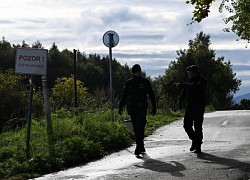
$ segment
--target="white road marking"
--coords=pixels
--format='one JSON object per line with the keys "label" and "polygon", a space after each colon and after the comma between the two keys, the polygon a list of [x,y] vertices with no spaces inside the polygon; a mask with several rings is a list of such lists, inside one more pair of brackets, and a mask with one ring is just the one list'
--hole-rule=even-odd
{"label": "white road marking", "polygon": [[228,122],[227,120],[223,122],[222,125],[222,126],[226,126]]}

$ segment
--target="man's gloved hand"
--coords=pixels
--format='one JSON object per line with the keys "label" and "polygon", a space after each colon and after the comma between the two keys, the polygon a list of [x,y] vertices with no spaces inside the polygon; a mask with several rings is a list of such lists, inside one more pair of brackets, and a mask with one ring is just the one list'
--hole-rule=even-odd
{"label": "man's gloved hand", "polygon": [[150,114],[154,116],[156,113],[156,108],[152,108],[151,113]]}
{"label": "man's gloved hand", "polygon": [[119,109],[118,112],[118,114],[122,115],[123,114],[123,110],[121,109]]}

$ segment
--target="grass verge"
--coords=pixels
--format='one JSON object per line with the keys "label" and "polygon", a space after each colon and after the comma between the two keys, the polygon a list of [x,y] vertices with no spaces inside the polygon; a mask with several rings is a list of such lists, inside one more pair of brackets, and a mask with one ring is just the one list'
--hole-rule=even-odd
{"label": "grass verge", "polygon": [[[126,118],[115,113],[115,120],[111,121],[110,111],[106,109],[90,113],[80,113],[77,115],[71,113],[63,109],[52,114],[53,138],[52,136],[53,143],[49,145],[48,141],[46,123],[44,119],[37,121],[33,120],[31,128],[30,151],[30,159],[26,161],[26,129],[10,132],[5,132],[0,134],[0,179],[19,180],[33,178],[49,173],[54,172],[86,163],[103,157],[113,152],[121,150],[130,146],[133,142],[134,137],[123,123],[124,118]],[[181,113],[170,113],[166,115],[160,114],[153,116],[148,116],[147,119],[146,135],[152,134],[156,128],[174,121],[177,117],[181,117]]]}

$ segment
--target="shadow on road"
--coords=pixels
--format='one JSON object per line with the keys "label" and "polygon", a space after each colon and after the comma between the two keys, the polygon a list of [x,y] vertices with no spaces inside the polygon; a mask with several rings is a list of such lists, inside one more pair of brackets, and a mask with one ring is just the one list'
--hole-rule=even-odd
{"label": "shadow on road", "polygon": [[186,170],[185,166],[184,165],[180,163],[175,161],[171,161],[168,163],[153,159],[152,159],[146,154],[142,155],[144,156],[140,156],[140,159],[144,160],[143,164],[141,165],[134,165],[137,167],[147,169],[158,172],[165,172],[169,173],[173,176],[179,177],[183,177],[184,175],[180,172]]}
{"label": "shadow on road", "polygon": [[233,159],[225,158],[216,156],[211,154],[205,153],[200,153],[202,154],[197,154],[197,156],[198,158],[203,160],[207,160],[206,163],[214,163],[223,165],[228,166],[229,169],[236,169],[236,168],[242,171],[243,172],[250,172],[250,164],[248,163],[243,162]]}

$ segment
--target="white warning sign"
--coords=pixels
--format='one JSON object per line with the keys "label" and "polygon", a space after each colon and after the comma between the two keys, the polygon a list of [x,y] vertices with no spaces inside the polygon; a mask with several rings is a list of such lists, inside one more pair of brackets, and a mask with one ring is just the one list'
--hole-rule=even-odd
{"label": "white warning sign", "polygon": [[16,54],[15,68],[15,72],[21,74],[43,75],[46,75],[47,73],[47,64],[48,50],[44,49],[34,49],[22,48],[18,48]]}

